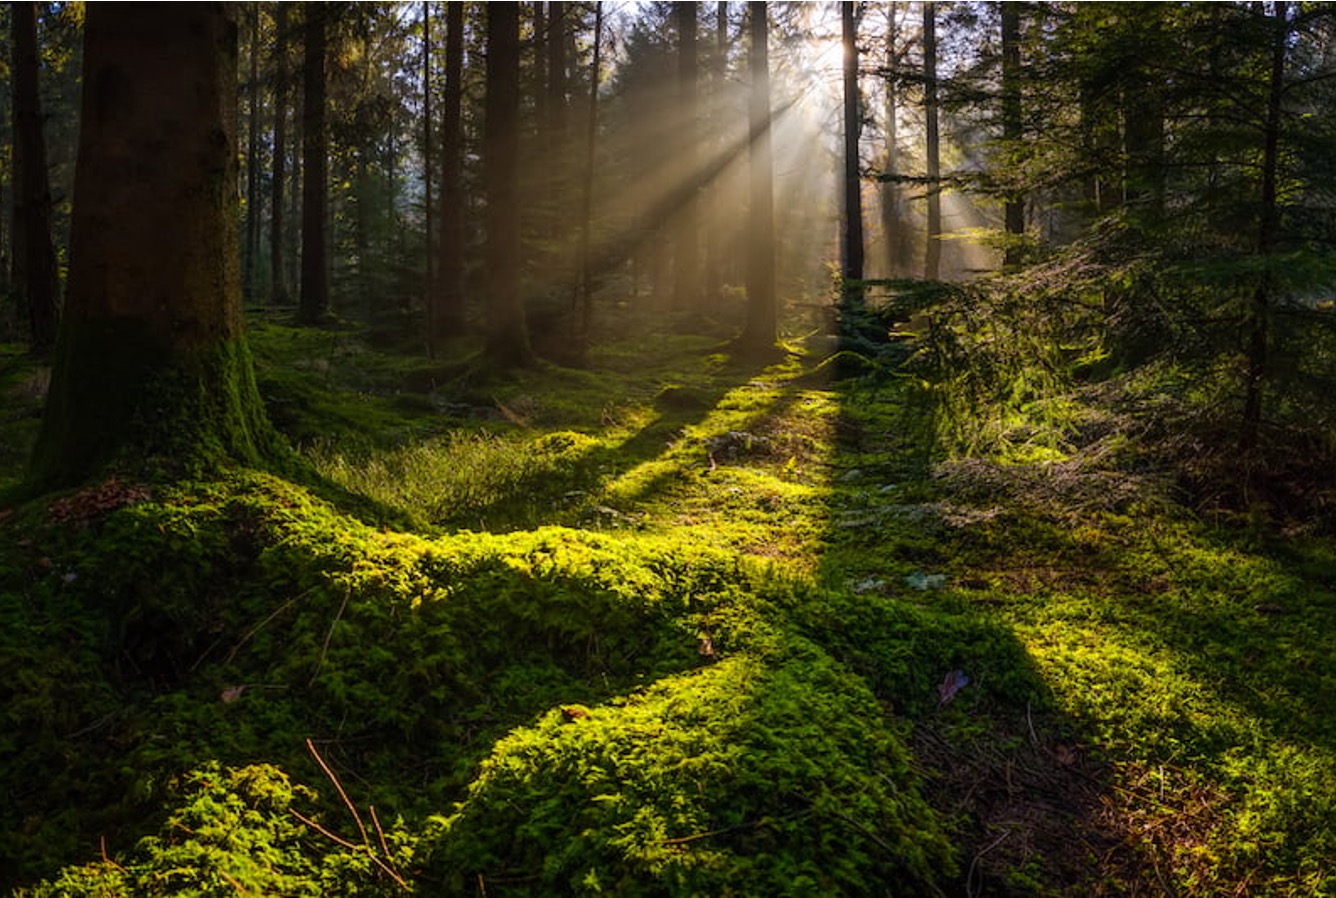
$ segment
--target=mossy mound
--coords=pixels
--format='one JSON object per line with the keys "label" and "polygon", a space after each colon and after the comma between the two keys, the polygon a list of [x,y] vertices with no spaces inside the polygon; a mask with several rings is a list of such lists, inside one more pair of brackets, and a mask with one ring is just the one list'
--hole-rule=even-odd
{"label": "mossy mound", "polygon": [[151,487],[115,481],[18,510],[0,522],[0,702],[10,736],[0,739],[1,851],[14,861],[14,885],[105,851],[105,861],[63,872],[46,894],[222,894],[236,882],[289,894],[354,894],[365,888],[399,888],[371,858],[379,838],[342,845],[274,803],[288,776],[325,794],[301,814],[347,832],[349,807],[380,806],[405,881],[452,893],[476,889],[476,877],[524,870],[526,895],[615,887],[617,894],[742,894],[765,882],[771,894],[857,894],[888,880],[904,893],[927,892],[954,864],[941,821],[921,800],[899,728],[862,678],[803,635],[796,586],[731,553],[659,536],[598,534],[555,528],[505,535],[463,533],[439,539],[375,530],[274,477],[246,472],[224,481]]}

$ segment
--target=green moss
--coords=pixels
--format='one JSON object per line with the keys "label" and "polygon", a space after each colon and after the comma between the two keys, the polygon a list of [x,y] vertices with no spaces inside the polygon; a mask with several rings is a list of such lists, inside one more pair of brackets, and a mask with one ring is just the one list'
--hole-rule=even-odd
{"label": "green moss", "polygon": [[71,486],[108,469],[150,471],[159,468],[187,476],[228,464],[262,466],[282,459],[286,450],[268,423],[255,383],[250,354],[244,340],[224,341],[194,350],[171,350],[158,335],[134,320],[70,322],[63,330],[42,428],[28,472],[35,486],[45,488]]}
{"label": "green moss", "polygon": [[638,693],[592,708],[569,706],[550,711],[532,727],[517,730],[498,744],[470,787],[468,797],[422,848],[428,859],[425,880],[456,894],[477,883],[514,894],[727,895],[863,895],[893,881],[899,894],[935,894],[935,883],[952,872],[952,854],[939,822],[913,788],[906,750],[860,682],[809,645],[784,652],[734,655],[701,670],[669,677]]}

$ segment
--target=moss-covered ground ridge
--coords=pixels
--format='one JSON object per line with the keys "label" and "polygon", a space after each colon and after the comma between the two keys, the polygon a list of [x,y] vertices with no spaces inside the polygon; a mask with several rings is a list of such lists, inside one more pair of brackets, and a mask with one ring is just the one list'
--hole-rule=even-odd
{"label": "moss-covered ground ridge", "polygon": [[[258,324],[251,338],[269,411],[320,475],[304,484],[241,469],[208,481],[151,483],[116,478],[0,511],[0,869],[5,885],[33,895],[273,894],[638,895],[1327,894],[1336,888],[1336,691],[1328,662],[1336,645],[1336,546],[1324,539],[1235,530],[1185,512],[1162,487],[1080,457],[1014,465],[942,458],[933,450],[931,411],[910,384],[884,369],[833,385],[800,347],[768,367],[745,366],[705,339],[675,337],[601,350],[587,372],[548,367],[507,377],[445,371],[370,349],[355,334]],[[0,386],[15,424],[0,459],[20,465],[42,374],[20,353],[0,354]]]}

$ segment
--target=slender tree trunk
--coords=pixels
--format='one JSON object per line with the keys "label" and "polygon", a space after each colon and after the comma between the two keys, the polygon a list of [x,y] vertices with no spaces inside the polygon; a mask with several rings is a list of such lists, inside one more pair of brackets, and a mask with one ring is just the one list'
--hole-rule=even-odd
{"label": "slender tree trunk", "polygon": [[521,289],[521,238],[518,170],[520,92],[520,54],[518,4],[490,3],[485,6],[487,55],[484,136],[484,183],[486,195],[486,238],[485,259],[488,287],[488,315],[487,356],[504,368],[531,364],[533,359]]}
{"label": "slender tree trunk", "polygon": [[579,326],[578,341],[582,353],[590,344],[593,313],[590,248],[592,228],[592,204],[598,125],[598,102],[601,72],[603,16],[603,2],[595,2],[594,40],[587,114],[584,169],[582,181],[580,239],[578,252],[579,264]]}
{"label": "slender tree trunk", "polygon": [[72,228],[69,291],[46,411],[30,468],[31,481],[46,488],[73,485],[110,467],[158,470],[164,465],[195,476],[229,462],[258,463],[282,451],[263,411],[243,333],[237,222],[237,7],[227,4],[141,4],[89,4],[84,41],[83,96]]}
{"label": "slender tree trunk", "polygon": [[27,309],[31,345],[34,352],[44,355],[51,351],[56,341],[58,314],[58,273],[51,228],[51,200],[39,84],[36,4],[31,2],[11,2],[13,37],[14,190],[15,210],[13,273],[15,290]]}
{"label": "slender tree trunk", "polygon": [[330,310],[327,244],[328,185],[328,159],[325,117],[326,59],[326,28],[327,8],[322,4],[305,2],[303,79],[304,85],[303,112],[302,270],[299,320],[305,324],[317,324],[325,319]]}
{"label": "slender tree trunk", "polygon": [[550,26],[546,12],[547,3],[542,0],[536,0],[532,3],[534,20],[533,29],[533,40],[532,95],[541,151],[544,156],[550,155],[546,144],[550,127],[547,90],[548,56],[548,46],[551,39]]}
{"label": "slender tree trunk", "polygon": [[1270,257],[1275,253],[1275,236],[1280,224],[1278,197],[1279,148],[1284,81],[1288,43],[1290,36],[1289,3],[1281,1],[1274,5],[1273,15],[1275,32],[1271,50],[1261,178],[1256,255],[1262,260],[1261,271],[1247,314],[1247,375],[1242,422],[1241,449],[1245,456],[1255,451],[1259,439],[1266,377],[1269,361],[1269,327],[1274,286]]}
{"label": "slender tree trunk", "polygon": [[749,105],[749,140],[748,159],[750,190],[747,265],[747,318],[738,347],[748,355],[763,355],[773,351],[778,332],[776,287],[773,182],[773,163],[771,133],[772,116],[768,59],[768,34],[767,3],[754,0],[748,4],[750,46],[749,51],[749,67],[752,81]]}
{"label": "slender tree trunk", "polygon": [[[695,179],[698,165],[697,90],[698,60],[698,35],[697,10],[695,2],[675,2],[673,8],[678,34],[678,84],[677,99],[681,117],[678,148],[679,166],[685,179]],[[699,222],[697,199],[698,191],[693,189],[686,196],[676,215],[674,281],[674,308],[680,312],[696,312],[701,309],[700,286]]]}
{"label": "slender tree trunk", "polygon": [[885,102],[884,110],[886,151],[885,173],[887,177],[881,184],[881,215],[886,257],[886,270],[890,277],[907,276],[910,267],[907,225],[903,215],[900,185],[894,179],[901,167],[898,127],[899,98],[898,77],[901,55],[898,14],[900,2],[887,3]]}
{"label": "slender tree trunk", "polygon": [[859,56],[857,42],[857,3],[841,2],[843,56],[843,143],[844,147],[842,241],[842,301],[846,306],[859,307],[863,304],[864,247],[861,191],[862,187],[860,150],[861,122],[861,101],[859,85]]}
{"label": "slender tree trunk", "polygon": [[[715,303],[719,299],[724,281],[725,245],[726,241],[724,221],[731,200],[717,183],[708,193],[708,222],[706,226],[707,240],[705,250],[704,277],[702,300],[706,303]],[[710,77],[715,138],[711,144],[716,150],[720,144],[719,135],[731,124],[725,120],[721,100],[725,93],[729,42],[728,35],[728,2],[717,2],[715,20],[716,52],[710,72]]]}
{"label": "slender tree trunk", "polygon": [[424,191],[424,259],[425,265],[423,291],[425,313],[427,317],[426,347],[429,358],[435,358],[434,338],[437,330],[434,321],[435,305],[432,299],[435,292],[434,265],[437,259],[434,237],[433,171],[432,68],[431,5],[429,0],[424,0],[422,5],[423,17],[423,169]]}
{"label": "slender tree trunk", "polygon": [[465,204],[462,173],[463,161],[462,88],[464,47],[464,3],[448,2],[446,6],[445,84],[441,129],[440,241],[434,316],[435,342],[463,331],[465,305],[464,282]]}
{"label": "slender tree trunk", "polygon": [[275,305],[286,305],[288,298],[285,238],[284,234],[287,169],[287,126],[289,97],[288,80],[288,3],[279,1],[274,7],[275,25],[274,64],[274,93],[273,162],[271,192],[271,225],[269,238],[271,263],[270,278],[270,302]]}
{"label": "slender tree trunk", "polygon": [[548,13],[546,98],[549,121],[548,150],[549,157],[547,191],[554,210],[553,227],[557,234],[565,232],[566,217],[563,213],[567,173],[569,115],[567,33],[567,3],[554,0],[549,5]]}
{"label": "slender tree trunk", "polygon": [[922,24],[925,123],[926,141],[927,217],[924,277],[929,280],[940,279],[941,241],[941,199],[937,67],[937,49],[935,21],[935,4],[930,0],[922,4],[923,26]]}
{"label": "slender tree trunk", "polygon": [[261,199],[260,186],[260,91],[259,68],[260,38],[260,4],[252,3],[250,10],[249,74],[247,92],[248,104],[248,132],[246,162],[246,203],[243,296],[248,301],[253,301],[258,294],[256,274],[260,240]]}
{"label": "slender tree trunk", "polygon": [[[1010,147],[1017,147],[1023,138],[1022,98],[1020,81],[1021,73],[1021,55],[1020,40],[1021,32],[1020,3],[1001,2],[1002,85],[1002,114],[1003,140]],[[1007,238],[1004,253],[1003,267],[1014,267],[1021,259],[1021,241],[1025,232],[1024,202],[1020,196],[1010,195],[1005,199],[1004,210],[1005,231]]]}

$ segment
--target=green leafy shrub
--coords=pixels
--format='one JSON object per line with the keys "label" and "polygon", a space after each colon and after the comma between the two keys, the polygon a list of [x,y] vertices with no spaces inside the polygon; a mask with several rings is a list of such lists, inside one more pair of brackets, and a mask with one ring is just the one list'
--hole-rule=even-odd
{"label": "green leafy shrub", "polygon": [[[178,802],[157,835],[144,837],[120,862],[109,859],[63,870],[59,876],[19,895],[31,898],[117,898],[121,896],[232,896],[237,894],[326,895],[372,896],[400,893],[367,854],[319,835],[297,816],[293,804],[308,803],[315,797],[308,789],[292,784],[284,772],[267,765],[223,769],[212,763],[185,776]],[[392,862],[407,862],[412,852],[401,830],[381,831],[377,847],[391,855],[380,862],[393,871]]]}

